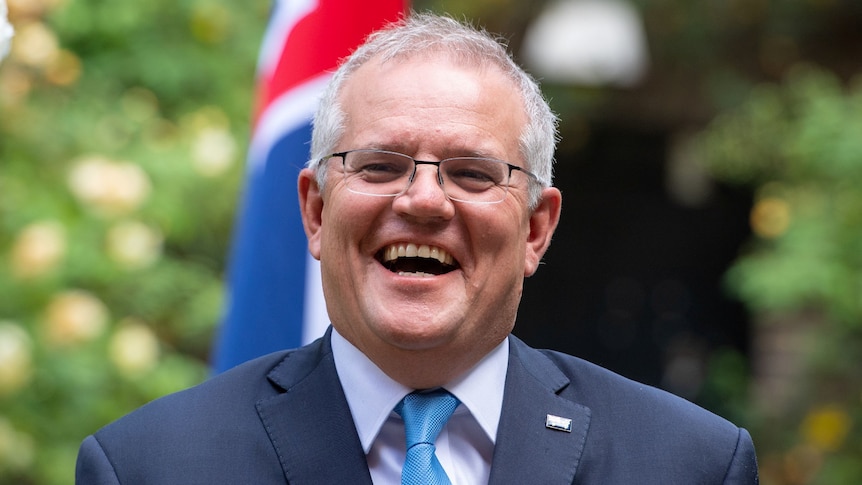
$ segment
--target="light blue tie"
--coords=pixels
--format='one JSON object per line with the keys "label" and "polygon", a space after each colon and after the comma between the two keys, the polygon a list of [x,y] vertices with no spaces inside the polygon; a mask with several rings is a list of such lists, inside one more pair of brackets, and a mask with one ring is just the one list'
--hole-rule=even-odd
{"label": "light blue tie", "polygon": [[407,450],[405,463],[402,472],[402,485],[451,485],[450,481],[436,456],[434,443],[440,432],[459,404],[459,400],[444,389],[439,389],[434,391],[425,393],[416,392],[409,394],[395,407],[395,411],[403,418],[405,424],[406,444]]}

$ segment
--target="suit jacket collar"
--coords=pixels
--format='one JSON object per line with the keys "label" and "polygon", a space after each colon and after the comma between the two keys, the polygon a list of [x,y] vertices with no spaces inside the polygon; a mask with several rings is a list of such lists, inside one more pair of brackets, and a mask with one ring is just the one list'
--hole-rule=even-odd
{"label": "suit jacket collar", "polygon": [[330,344],[330,330],[324,337],[301,349],[289,353],[284,360],[269,373],[268,378],[272,384],[284,392],[257,402],[257,409],[261,420],[277,452],[287,481],[292,485],[331,483],[372,484],[367,464],[335,367]]}
{"label": "suit jacket collar", "polygon": [[[503,407],[491,469],[490,483],[573,483],[576,471],[582,455],[590,422],[590,409],[559,395],[571,382],[550,359],[540,352],[529,347],[514,336],[510,336],[510,357],[503,402]],[[571,420],[571,432],[548,428],[546,424],[549,415]]]}
{"label": "suit jacket collar", "polygon": [[[286,478],[291,485],[330,483],[372,484],[366,461],[334,364],[328,331],[324,337],[301,349],[288,353],[284,360],[269,373],[268,378],[273,385],[283,391],[278,395],[260,400],[257,404],[258,413],[277,452]],[[569,385],[569,379],[544,354],[529,347],[514,336],[510,336],[509,362],[500,421],[491,470],[490,483],[572,483],[582,454],[590,421],[590,409],[558,395]],[[571,433],[545,427],[548,414],[571,420]]]}

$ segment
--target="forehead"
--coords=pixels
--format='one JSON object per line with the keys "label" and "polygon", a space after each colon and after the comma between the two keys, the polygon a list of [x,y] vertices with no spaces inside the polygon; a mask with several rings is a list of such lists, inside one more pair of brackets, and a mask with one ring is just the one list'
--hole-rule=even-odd
{"label": "forehead", "polygon": [[521,96],[513,81],[496,65],[477,65],[443,55],[424,55],[386,59],[373,58],[358,68],[345,83],[339,100],[346,117],[344,142],[352,145],[344,148],[374,147],[421,150],[423,144],[444,143],[454,151],[474,150],[480,154],[510,158],[518,148],[519,139],[527,120]]}

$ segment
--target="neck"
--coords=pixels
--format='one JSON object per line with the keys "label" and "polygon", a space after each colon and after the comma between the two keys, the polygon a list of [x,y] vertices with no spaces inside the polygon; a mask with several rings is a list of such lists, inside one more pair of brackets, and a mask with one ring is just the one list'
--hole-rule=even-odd
{"label": "neck", "polygon": [[382,350],[373,346],[363,346],[361,342],[356,342],[348,336],[340,334],[392,380],[412,389],[428,389],[442,387],[455,381],[469,372],[498,345],[505,337],[495,342],[488,342],[486,346],[475,344],[465,348],[452,348],[448,347],[428,349],[406,349],[386,347]]}
{"label": "neck", "polygon": [[394,380],[408,387],[415,389],[429,389],[443,386],[459,378],[471,370],[486,354],[477,355],[440,351],[425,351],[409,350],[400,352],[398,356],[387,355],[385,359],[378,356],[366,354],[384,373]]}

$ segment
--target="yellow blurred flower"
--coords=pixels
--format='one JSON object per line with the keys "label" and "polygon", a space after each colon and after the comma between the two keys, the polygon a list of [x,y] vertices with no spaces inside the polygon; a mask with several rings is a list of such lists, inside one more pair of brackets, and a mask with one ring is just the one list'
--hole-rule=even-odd
{"label": "yellow blurred flower", "polygon": [[12,45],[11,54],[12,59],[28,66],[41,69],[45,68],[55,59],[59,52],[59,44],[56,35],[43,23],[36,21],[21,25],[17,29],[15,40]]}
{"label": "yellow blurred flower", "polygon": [[110,359],[120,372],[128,377],[134,377],[150,370],[157,365],[159,354],[159,346],[157,337],[145,323],[137,319],[127,318],[121,321],[117,329],[111,337],[108,349]]}
{"label": "yellow blurred flower", "polygon": [[23,432],[16,430],[12,424],[4,417],[0,416],[0,470],[11,470],[15,471],[28,469],[32,466],[35,456],[35,446],[33,438],[29,435]]}
{"label": "yellow blurred flower", "polygon": [[90,293],[82,290],[68,290],[55,295],[48,305],[45,317],[45,326],[46,338],[49,344],[57,346],[68,346],[93,340],[101,335],[107,326],[108,318],[108,311],[106,307],[100,300]]}
{"label": "yellow blurred flower", "polygon": [[788,229],[791,218],[791,212],[789,204],[783,199],[775,197],[766,197],[756,202],[751,212],[750,219],[751,229],[759,236],[765,238],[775,238],[781,236]]}
{"label": "yellow blurred flower", "polygon": [[62,86],[67,86],[73,84],[80,77],[82,70],[82,64],[80,59],[73,53],[67,50],[60,50],[58,54],[46,68],[45,76],[48,81],[55,85]]}
{"label": "yellow blurred flower", "polygon": [[110,258],[120,265],[128,269],[137,269],[147,267],[160,257],[163,238],[160,232],[138,221],[125,221],[114,225],[109,230],[107,236],[107,252]]}
{"label": "yellow blurred flower", "polygon": [[67,0],[7,0],[10,11],[14,13],[16,17],[32,17],[41,16],[50,10],[65,4]]}
{"label": "yellow blurred flower", "polygon": [[13,65],[6,65],[0,72],[0,101],[5,106],[14,106],[22,103],[32,90],[33,82],[31,78],[25,70]]}
{"label": "yellow blurred flower", "polygon": [[22,388],[30,379],[32,372],[32,341],[28,334],[19,326],[11,322],[5,321],[0,321],[0,396],[9,395]]}
{"label": "yellow blurred flower", "polygon": [[68,184],[71,191],[80,201],[100,214],[111,216],[128,213],[138,208],[147,198],[151,189],[150,180],[141,167],[131,162],[112,161],[102,156],[94,155],[80,159],[76,162],[68,179]]}
{"label": "yellow blurred flower", "polygon": [[54,269],[64,256],[66,251],[66,240],[63,227],[58,221],[43,221],[28,225],[18,234],[13,244],[10,255],[13,274],[20,278],[32,278],[40,276]]}
{"label": "yellow blurred flower", "polygon": [[827,405],[812,409],[802,422],[802,433],[807,443],[823,451],[830,452],[840,449],[848,436],[852,423],[851,418],[845,409],[837,405]]}
{"label": "yellow blurred flower", "polygon": [[226,129],[209,127],[199,131],[193,142],[191,157],[194,168],[199,174],[208,177],[213,177],[223,174],[232,164],[235,159],[237,147],[234,138]]}

